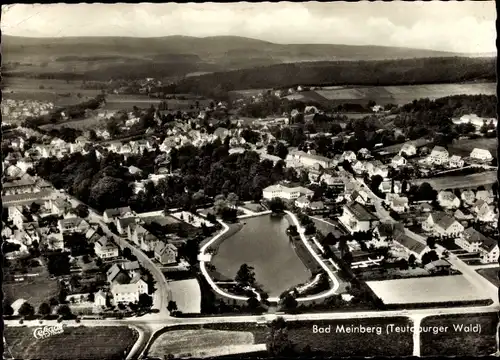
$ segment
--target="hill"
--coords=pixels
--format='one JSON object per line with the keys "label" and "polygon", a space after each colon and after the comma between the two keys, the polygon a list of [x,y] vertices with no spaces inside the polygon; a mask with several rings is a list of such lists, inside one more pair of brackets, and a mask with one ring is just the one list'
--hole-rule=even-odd
{"label": "hill", "polygon": [[306,62],[402,59],[430,57],[447,57],[457,55],[452,53],[428,50],[394,47],[315,44],[278,44],[249,38],[230,36],[220,36],[201,38],[182,36],[174,36],[151,38],[113,37],[81,37],[39,38],[17,37],[5,35],[2,38],[2,50],[4,70],[11,74],[25,75],[52,74],[60,78],[74,73],[81,78],[102,79],[108,74],[119,76],[142,77],[145,72],[156,72],[152,76],[183,76],[189,73],[223,71],[290,63]]}

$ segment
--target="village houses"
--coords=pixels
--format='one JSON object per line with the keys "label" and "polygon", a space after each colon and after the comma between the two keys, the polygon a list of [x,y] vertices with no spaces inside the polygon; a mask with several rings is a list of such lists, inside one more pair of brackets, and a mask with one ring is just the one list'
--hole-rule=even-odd
{"label": "village houses", "polygon": [[363,232],[370,231],[376,224],[378,218],[368,210],[361,204],[357,202],[353,202],[348,204],[344,205],[343,209],[343,213],[339,220],[346,228],[351,234],[358,232]]}

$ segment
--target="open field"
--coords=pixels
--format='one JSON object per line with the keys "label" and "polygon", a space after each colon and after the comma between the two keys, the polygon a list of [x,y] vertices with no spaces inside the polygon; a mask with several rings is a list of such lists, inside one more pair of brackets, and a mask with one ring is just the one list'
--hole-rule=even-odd
{"label": "open field", "polygon": [[63,127],[71,128],[83,131],[93,129],[95,130],[99,128],[105,128],[107,119],[95,117],[92,117],[83,119],[64,122],[56,124],[48,124],[40,126],[40,128],[49,131],[53,129],[60,129]]}
{"label": "open field", "polygon": [[129,352],[135,342],[138,338],[138,333],[127,327],[68,327],[64,328],[64,333],[52,336],[44,339],[38,340],[33,337],[33,328],[21,327],[6,328],[4,334],[7,345],[14,358],[25,359],[56,359],[60,358],[69,359],[123,359],[125,354]]}
{"label": "open field", "polygon": [[496,83],[485,82],[485,83],[450,84],[415,85],[395,86],[379,86],[359,87],[349,86],[330,89],[316,90],[317,93],[329,100],[335,101],[344,100],[347,102],[365,102],[372,100],[381,105],[391,103],[400,105],[409,103],[415,99],[424,98],[428,98],[432,100],[443,97],[462,94],[475,95],[481,94],[492,95],[496,94]]}
{"label": "open field", "polygon": [[[409,320],[402,318],[386,318],[372,319],[361,319],[335,320],[292,322],[288,323],[288,337],[300,349],[308,345],[310,346],[311,350],[325,356],[340,356],[344,357],[353,356],[411,356],[413,347],[411,333],[396,333],[394,332],[386,333],[386,324],[394,324],[402,326],[410,325]],[[362,333],[350,333],[342,332],[342,325],[345,328],[370,328],[375,331]],[[326,329],[330,327],[330,333],[314,333],[313,326],[320,328]]]}
{"label": "open field", "polygon": [[28,277],[24,277],[25,280],[21,282],[16,282],[4,283],[2,286],[5,298],[12,302],[18,299],[24,299],[37,309],[42,302],[47,302],[52,297],[57,296],[58,292],[58,287],[57,280],[51,280],[45,267],[40,266],[30,270],[30,273],[34,274],[38,273],[38,276]]}
{"label": "open field", "polygon": [[199,330],[180,330],[168,331],[159,336],[152,345],[149,351],[149,356],[155,356],[162,357],[167,354],[172,354],[175,356],[190,356],[187,355],[218,348],[239,345],[250,345],[254,344],[254,336],[251,332],[239,331],[228,331],[201,329]]}
{"label": "open field", "polygon": [[[498,321],[498,315],[495,313],[477,314],[429,317],[422,320],[421,326],[448,326],[447,331],[442,332],[435,334],[428,332],[421,333],[421,356],[435,356],[439,355],[454,356],[486,356],[491,355],[497,351],[496,338],[496,329]],[[454,326],[475,326],[480,325],[480,332],[467,332],[465,328],[459,329]]]}
{"label": "open field", "polygon": [[497,149],[498,143],[497,138],[478,138],[476,139],[467,139],[457,140],[452,143],[454,144],[447,146],[450,154],[462,156],[470,156],[471,151],[475,148],[479,148],[489,150],[493,157],[496,158],[497,156]]}
{"label": "open field", "polygon": [[451,276],[427,277],[407,279],[401,279],[378,281],[368,281],[367,284],[385,304],[402,304],[425,303],[434,303],[458,301],[464,301],[484,300],[489,298],[485,295],[479,294],[477,288],[472,284],[462,275],[455,275]]}
{"label": "open field", "polygon": [[499,287],[500,285],[500,281],[498,277],[498,274],[500,270],[500,267],[496,267],[492,268],[488,268],[480,269],[476,270],[477,272],[488,280],[496,286]]}
{"label": "open field", "polygon": [[[326,236],[330,232],[337,237],[342,235],[343,233],[340,229],[332,225],[326,223],[322,221],[315,219],[311,219],[314,223],[316,227],[316,229],[320,231],[322,234]],[[325,220],[331,222],[331,220],[327,219]]]}
{"label": "open field", "polygon": [[417,185],[419,185],[425,182],[429,183],[435,190],[439,190],[460,188],[476,188],[480,186],[488,186],[494,184],[497,180],[497,171],[489,171],[480,173],[463,176],[447,176],[443,177],[420,179],[414,180],[410,183]]}
{"label": "open field", "polygon": [[200,313],[201,309],[201,292],[200,287],[196,278],[184,280],[174,281],[169,282],[169,287],[171,294],[171,299],[176,302],[178,310],[184,313]]}

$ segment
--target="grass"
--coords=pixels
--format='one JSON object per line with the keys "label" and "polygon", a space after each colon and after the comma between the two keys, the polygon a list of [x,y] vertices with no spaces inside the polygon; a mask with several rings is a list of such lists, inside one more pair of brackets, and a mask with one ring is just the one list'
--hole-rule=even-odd
{"label": "grass", "polygon": [[429,183],[435,190],[439,190],[460,188],[476,188],[480,186],[484,186],[491,185],[497,181],[497,171],[489,171],[480,173],[463,176],[448,176],[435,178],[421,179],[416,180],[412,181],[412,184],[419,185],[425,182]]}
{"label": "grass", "polygon": [[435,303],[457,301],[470,301],[487,299],[487,296],[479,294],[477,289],[462,275],[455,275],[451,276],[443,276],[377,281],[371,281],[367,282],[370,288],[382,299],[385,304],[402,304],[425,303]]}
{"label": "grass", "polygon": [[4,296],[12,302],[18,299],[23,299],[28,302],[37,309],[41,303],[46,302],[52,297],[57,296],[58,292],[58,287],[57,280],[50,280],[48,271],[43,267],[38,267],[30,270],[29,273],[39,273],[39,276],[31,277],[24,277],[25,280],[21,282],[4,283],[3,286]]}
{"label": "grass", "polygon": [[[369,318],[367,319],[331,320],[317,321],[305,321],[289,323],[288,328],[289,339],[300,348],[309,345],[313,352],[318,352],[324,356],[340,356],[344,357],[355,356],[411,356],[413,347],[412,336],[410,333],[386,333],[386,325],[391,324],[396,324],[404,326],[410,323],[408,320],[403,318]],[[380,329],[381,334],[373,333],[342,333],[338,327],[342,326],[343,324],[344,328],[353,326],[354,328],[367,327],[376,327],[376,330]],[[314,324],[320,328],[326,328],[330,326],[331,333],[313,333]]]}
{"label": "grass", "polygon": [[[339,236],[343,234],[341,230],[334,226],[318,220],[311,218],[315,225],[317,230],[318,230],[325,236],[330,232],[334,235]],[[333,222],[331,220],[327,219],[325,220],[331,222]]]}
{"label": "grass", "polygon": [[166,354],[173,354],[177,356],[184,354],[190,354],[204,350],[226,346],[241,345],[249,345],[254,344],[254,337],[252,332],[199,329],[201,330],[182,330],[170,331],[160,335],[152,345],[148,355],[162,357]]}
{"label": "grass", "polygon": [[301,237],[296,237],[293,241],[293,246],[295,252],[302,262],[307,269],[312,273],[316,273],[322,271],[322,268],[314,258],[304,244],[300,238]]}
{"label": "grass", "polygon": [[456,140],[453,144],[448,146],[449,154],[454,154],[462,156],[470,156],[471,151],[475,148],[480,148],[484,149],[489,150],[492,156],[496,158],[498,142],[496,137],[494,138],[486,138],[468,139]]}
{"label": "grass", "polygon": [[484,277],[493,284],[498,287],[500,286],[500,281],[498,277],[498,272],[499,274],[500,267],[496,267],[492,268],[488,268],[480,269],[476,270],[480,275]]}
{"label": "grass", "polygon": [[[439,316],[426,318],[422,321],[421,326],[448,326],[448,331],[442,332],[438,334],[428,333],[421,333],[421,356],[428,356],[444,355],[449,356],[485,356],[493,354],[497,349],[495,336],[499,316],[495,313],[477,314],[446,316]],[[460,331],[454,328],[454,325],[480,325],[480,333]]]}
{"label": "grass", "polygon": [[75,120],[63,122],[56,124],[48,124],[40,126],[40,128],[49,131],[53,129],[60,129],[63,127],[72,128],[78,130],[83,130],[81,131],[100,128],[104,128],[106,125],[107,119],[96,117],[84,118],[86,119]]}
{"label": "grass", "polygon": [[63,358],[68,359],[123,359],[125,354],[129,352],[135,342],[138,338],[138,332],[127,327],[85,327],[66,327],[63,334],[55,335],[44,339],[38,340],[33,337],[33,328],[6,327],[4,335],[7,345],[14,358],[32,359],[36,358],[51,359]]}
{"label": "grass", "polygon": [[261,212],[266,210],[262,205],[254,203],[245,203],[245,204],[240,207],[242,207],[251,211],[256,212]]}

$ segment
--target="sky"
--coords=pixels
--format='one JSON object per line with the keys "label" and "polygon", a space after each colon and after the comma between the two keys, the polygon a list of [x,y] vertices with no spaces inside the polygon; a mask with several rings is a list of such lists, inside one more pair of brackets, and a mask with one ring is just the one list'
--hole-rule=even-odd
{"label": "sky", "polygon": [[243,36],[283,44],[295,44],[299,43],[396,46],[468,53],[496,52],[495,1],[435,2],[378,2],[340,2],[322,3],[316,2],[292,3],[288,2],[272,3],[238,3],[130,4],[14,4],[2,9],[1,29],[3,34],[34,37],[85,36],[118,36],[151,37],[178,35],[201,37],[223,35]]}

